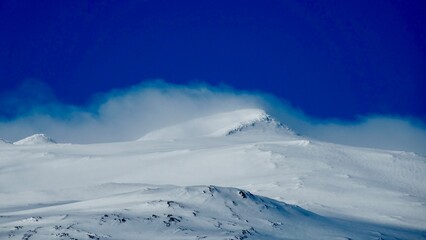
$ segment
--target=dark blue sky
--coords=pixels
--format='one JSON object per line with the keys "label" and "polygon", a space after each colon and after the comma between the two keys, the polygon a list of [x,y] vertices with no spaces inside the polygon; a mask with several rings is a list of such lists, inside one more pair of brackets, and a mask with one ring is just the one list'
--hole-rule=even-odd
{"label": "dark blue sky", "polygon": [[270,93],[287,100],[307,113],[320,118],[352,119],[358,115],[379,114],[419,117],[426,121],[426,7],[423,0],[413,1],[366,0],[342,1],[337,0],[313,1],[280,0],[252,1],[170,1],[157,0],[135,1],[46,1],[0,0],[0,95],[0,105],[0,116],[14,117],[20,107],[6,102],[12,92],[29,79],[36,79],[49,85],[59,101],[69,104],[82,105],[88,103],[93,94],[136,84],[147,79],[161,78],[169,82],[183,84],[199,81],[215,85],[225,84],[240,90],[256,90]]}

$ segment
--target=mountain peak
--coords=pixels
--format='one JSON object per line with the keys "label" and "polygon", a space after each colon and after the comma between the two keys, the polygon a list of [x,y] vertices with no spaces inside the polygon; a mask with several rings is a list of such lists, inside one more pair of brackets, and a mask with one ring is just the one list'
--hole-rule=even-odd
{"label": "mountain peak", "polygon": [[248,132],[264,132],[274,133],[278,132],[285,133],[285,135],[294,135],[294,133],[260,109],[243,109],[230,112],[221,113],[199,118],[151,132],[139,139],[140,140],[179,139],[209,137],[218,137],[242,134]]}
{"label": "mountain peak", "polygon": [[277,133],[279,132],[286,135],[296,135],[291,129],[279,122],[274,119],[274,118],[267,114],[262,110],[263,114],[259,115],[258,118],[252,119],[251,121],[241,122],[240,125],[233,129],[230,129],[225,135],[228,136],[242,134],[249,132],[273,133]]}
{"label": "mountain peak", "polygon": [[33,145],[50,144],[56,144],[56,141],[55,141],[49,137],[44,134],[34,134],[34,135],[27,137],[18,141],[14,142],[15,145]]}

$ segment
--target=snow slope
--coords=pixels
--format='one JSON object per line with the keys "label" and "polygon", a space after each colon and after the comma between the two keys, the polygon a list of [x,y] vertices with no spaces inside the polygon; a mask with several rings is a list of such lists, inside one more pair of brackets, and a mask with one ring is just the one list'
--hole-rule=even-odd
{"label": "snow slope", "polygon": [[[0,238],[5,239],[156,239],[281,239],[322,239],[330,237],[337,239],[378,239],[388,236],[415,239],[422,233],[418,231],[397,229],[323,217],[296,206],[290,205],[267,198],[254,195],[249,192],[238,189],[213,186],[195,186],[185,187],[132,184],[106,184],[77,190],[69,189],[65,193],[56,191],[54,196],[62,201],[50,205],[26,207],[4,214],[0,220]],[[69,196],[69,191],[78,192],[78,196],[85,195],[84,199]]]}
{"label": "snow slope", "polygon": [[56,144],[56,141],[55,141],[44,134],[35,134],[31,136],[30,136],[15,142],[12,144],[19,145],[31,145],[48,144]]}
{"label": "snow slope", "polygon": [[[237,112],[222,114],[232,120],[220,122],[226,127],[221,128],[219,122],[221,117],[217,115],[181,124],[183,130],[176,126],[156,131],[143,141],[85,145],[22,145],[0,144],[0,238],[23,239],[195,239],[251,239],[426,239],[426,188],[424,181],[426,174],[426,158],[413,153],[351,147],[320,142],[293,134],[274,121],[257,118],[263,114],[250,115]],[[210,195],[208,185],[219,191]],[[242,198],[241,191],[251,197]],[[244,110],[251,113],[263,111]]]}

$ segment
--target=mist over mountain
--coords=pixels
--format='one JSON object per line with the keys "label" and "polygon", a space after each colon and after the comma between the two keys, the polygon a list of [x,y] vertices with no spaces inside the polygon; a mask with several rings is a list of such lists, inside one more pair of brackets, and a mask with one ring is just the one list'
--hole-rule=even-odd
{"label": "mist over mountain", "polygon": [[[47,100],[48,104],[32,99],[22,99],[19,105],[28,110],[15,119],[0,119],[0,137],[13,142],[29,136],[40,133],[46,134],[59,142],[80,143],[96,143],[122,141],[131,141],[155,130],[210,115],[246,109],[262,109],[275,119],[299,134],[325,141],[357,146],[409,151],[425,154],[426,128],[423,122],[418,119],[379,115],[361,116],[355,121],[346,121],[334,119],[322,120],[308,115],[281,99],[269,94],[258,92],[241,91],[227,87],[216,87],[204,84],[178,85],[160,81],[153,81],[122,89],[97,94],[90,103],[83,107],[79,107],[58,102],[54,97]],[[37,93],[48,97],[50,90],[45,94],[45,86],[40,89],[36,88]]]}
{"label": "mist over mountain", "polygon": [[408,240],[426,239],[426,6],[424,0],[397,1],[377,0],[316,1],[284,0],[253,1],[241,0],[223,1],[171,0],[33,1],[0,0],[0,240],[138,240],[142,239],[211,240],[315,240]]}
{"label": "mist over mountain", "polygon": [[182,238],[247,239],[322,239],[326,238],[343,239],[422,239],[426,236],[424,206],[426,191],[423,181],[426,171],[426,158],[409,152],[354,147],[323,142],[296,133],[262,109],[247,108],[199,117],[149,132],[136,141],[89,144],[53,144],[53,140],[41,133],[10,144],[0,144],[0,222],[0,238],[87,239],[138,239],[146,237],[156,239]]}

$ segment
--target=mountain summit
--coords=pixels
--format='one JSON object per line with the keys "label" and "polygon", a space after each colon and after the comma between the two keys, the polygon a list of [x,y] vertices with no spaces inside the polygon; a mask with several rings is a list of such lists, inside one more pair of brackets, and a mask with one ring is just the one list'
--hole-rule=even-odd
{"label": "mountain summit", "polygon": [[290,136],[295,135],[289,128],[278,122],[262,110],[258,109],[245,109],[229,112],[216,114],[205,117],[197,118],[186,122],[150,132],[138,140],[150,140],[173,139],[199,138],[204,137],[217,137],[234,135],[252,133],[269,133],[278,134],[286,136]]}
{"label": "mountain summit", "polygon": [[50,144],[56,144],[56,141],[55,141],[49,137],[44,134],[34,134],[34,135],[27,137],[18,141],[14,142],[15,145],[33,145]]}

